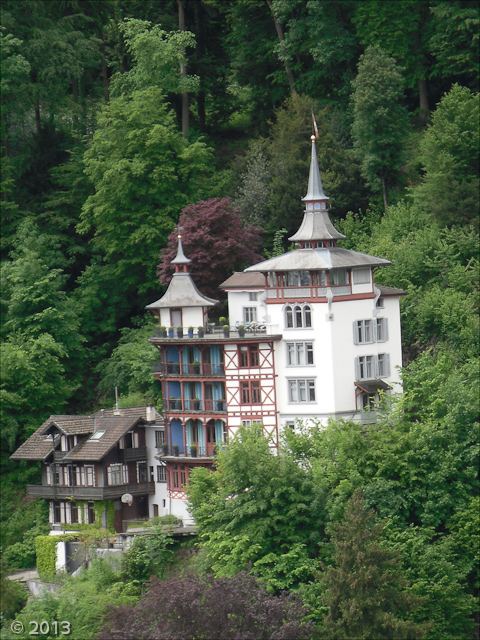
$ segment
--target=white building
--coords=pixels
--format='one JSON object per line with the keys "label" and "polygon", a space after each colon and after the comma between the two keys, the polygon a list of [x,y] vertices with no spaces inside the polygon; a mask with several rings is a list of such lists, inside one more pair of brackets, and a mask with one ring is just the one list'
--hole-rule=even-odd
{"label": "white building", "polygon": [[195,318],[200,327],[192,333],[167,336],[162,330],[151,340],[161,354],[153,374],[162,382],[166,444],[164,453],[156,456],[166,467],[168,511],[189,521],[183,488],[188,484],[189,471],[196,466],[212,466],[215,446],[229,442],[240,425],[260,422],[276,447],[280,428],[293,425],[297,419],[326,421],[334,417],[365,421],[375,420],[375,409],[381,393],[401,392],[398,369],[402,365],[399,298],[404,291],[375,285],[374,270],[391,264],[387,260],[337,247],[337,241],[343,237],[331,223],[319,171],[314,140],[312,136],[312,154],[304,218],[299,230],[289,239],[296,244],[293,250],[236,273],[222,284],[228,295],[230,330],[224,333],[220,328],[212,331],[206,313],[215,302],[198,292],[187,270],[189,260],[185,257],[180,239],[174,263],[176,270],[169,288],[161,299],[147,307],[157,314],[161,324],[175,326],[176,321]]}

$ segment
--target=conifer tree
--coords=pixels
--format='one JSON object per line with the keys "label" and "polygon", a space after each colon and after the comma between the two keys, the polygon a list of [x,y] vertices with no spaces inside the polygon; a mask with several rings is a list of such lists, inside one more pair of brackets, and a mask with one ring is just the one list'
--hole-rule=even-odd
{"label": "conifer tree", "polygon": [[402,573],[400,563],[396,552],[381,545],[382,523],[376,523],[374,511],[365,511],[362,493],[358,490],[349,501],[343,520],[333,526],[333,542],[335,550],[335,566],[326,569],[325,576],[327,590],[324,597],[324,604],[330,608],[323,624],[324,637],[361,640],[370,640],[380,638],[414,638],[418,640],[424,637],[429,628],[427,624],[417,623],[407,619],[410,612],[420,606],[421,599],[406,592],[407,582]]}

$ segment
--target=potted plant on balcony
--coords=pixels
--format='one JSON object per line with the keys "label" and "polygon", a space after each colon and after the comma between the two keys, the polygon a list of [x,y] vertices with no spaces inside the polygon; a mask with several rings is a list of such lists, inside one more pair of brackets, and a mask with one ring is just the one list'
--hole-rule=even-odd
{"label": "potted plant on balcony", "polygon": [[157,337],[164,338],[167,336],[167,331],[165,326],[159,326],[157,330]]}
{"label": "potted plant on balcony", "polygon": [[197,457],[197,446],[194,444],[192,444],[190,448],[190,452],[192,457]]}
{"label": "potted plant on balcony", "polygon": [[174,336],[174,330],[173,326],[170,326],[168,329],[168,336],[169,338],[173,338]]}
{"label": "potted plant on balcony", "polygon": [[225,324],[223,327],[224,337],[227,338],[230,336],[230,329],[229,325]]}
{"label": "potted plant on balcony", "polygon": [[198,375],[199,373],[200,375],[200,362],[196,360],[193,363],[193,373]]}
{"label": "potted plant on balcony", "polygon": [[193,326],[189,326],[188,329],[188,338],[193,338],[194,327]]}
{"label": "potted plant on balcony", "polygon": [[162,445],[163,455],[166,456],[168,455],[169,449],[168,444],[167,442],[163,442]]}
{"label": "potted plant on balcony", "polygon": [[199,338],[203,338],[204,336],[204,328],[203,326],[199,326],[198,329],[198,336]]}
{"label": "potted plant on balcony", "polygon": [[222,326],[227,323],[227,321],[226,317],[223,317],[223,316],[219,318],[219,322],[221,326]]}
{"label": "potted plant on balcony", "polygon": [[177,337],[179,338],[183,338],[183,326],[178,326],[177,329]]}
{"label": "potted plant on balcony", "polygon": [[243,325],[238,325],[238,333],[239,337],[244,337],[245,335],[245,326]]}
{"label": "potted plant on balcony", "polygon": [[173,450],[173,455],[176,457],[180,456],[179,455],[179,446],[178,444],[174,444],[172,448]]}

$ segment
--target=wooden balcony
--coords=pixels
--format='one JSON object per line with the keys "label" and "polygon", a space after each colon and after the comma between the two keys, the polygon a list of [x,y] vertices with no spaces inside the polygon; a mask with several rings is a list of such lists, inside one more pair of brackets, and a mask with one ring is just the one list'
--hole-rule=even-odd
{"label": "wooden balcony", "polygon": [[138,448],[133,448],[119,449],[119,462],[139,461],[143,460],[142,461],[147,459],[147,447],[136,447]]}
{"label": "wooden balcony", "polygon": [[168,363],[166,364],[159,361],[153,362],[152,369],[153,373],[162,376],[185,377],[224,377],[224,365],[220,363],[190,363],[186,364],[176,363]]}
{"label": "wooden balcony", "polygon": [[36,498],[40,498],[52,500],[58,500],[67,499],[93,501],[120,498],[124,493],[129,493],[133,496],[152,494],[155,492],[154,482],[142,482],[129,484],[101,487],[67,486],[33,485],[27,485],[27,495]]}

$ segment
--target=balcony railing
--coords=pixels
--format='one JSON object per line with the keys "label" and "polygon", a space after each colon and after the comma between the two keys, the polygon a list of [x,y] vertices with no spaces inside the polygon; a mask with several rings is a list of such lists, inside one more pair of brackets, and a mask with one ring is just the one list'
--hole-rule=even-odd
{"label": "balcony railing", "polygon": [[71,498],[79,500],[101,500],[119,498],[125,493],[129,493],[134,496],[137,495],[154,494],[155,490],[154,482],[142,482],[140,483],[135,483],[102,487],[67,486],[47,485],[27,485],[27,495],[37,498],[50,499],[67,499]]}
{"label": "balcony railing", "polygon": [[166,364],[159,361],[155,361],[152,366],[153,374],[177,376],[224,376],[224,365],[219,363],[188,363],[184,364],[176,363],[168,363]]}
{"label": "balcony railing", "polygon": [[226,413],[226,401],[223,399],[217,400],[209,399],[205,400],[195,399],[174,399],[170,398],[167,402],[169,411],[205,411],[219,413]]}
{"label": "balcony railing", "polygon": [[146,460],[147,456],[147,447],[138,447],[136,448],[128,448],[119,450],[119,461],[122,462],[137,461],[142,460]]}
{"label": "balcony railing", "polygon": [[176,445],[163,447],[161,454],[162,457],[175,457],[186,458],[184,457],[193,458],[197,457],[200,458],[212,458],[215,454],[215,444],[210,443],[205,446],[192,445],[185,448],[180,446],[176,447]]}

